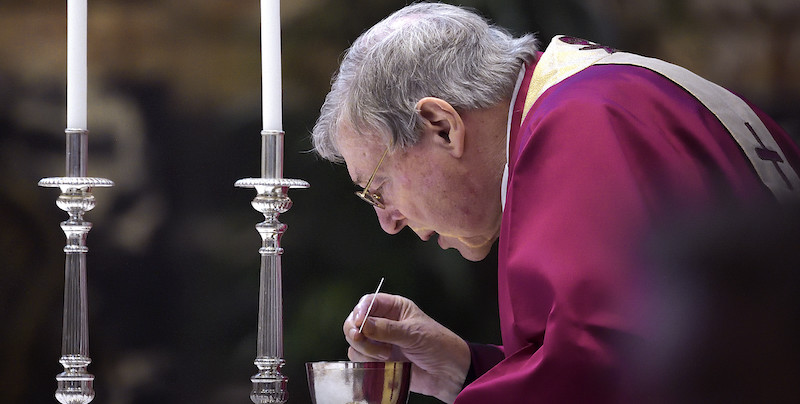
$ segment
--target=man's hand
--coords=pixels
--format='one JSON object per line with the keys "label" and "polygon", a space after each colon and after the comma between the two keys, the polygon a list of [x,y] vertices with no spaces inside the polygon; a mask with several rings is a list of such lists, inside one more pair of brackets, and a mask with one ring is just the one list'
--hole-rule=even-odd
{"label": "man's hand", "polygon": [[408,361],[413,362],[411,384],[411,391],[432,396],[451,404],[461,390],[469,368],[471,359],[469,348],[466,342],[454,333],[429,317],[410,300],[400,296],[378,293],[361,334],[359,330],[373,295],[364,295],[344,322],[343,329],[346,339],[350,345],[347,356],[353,361]]}

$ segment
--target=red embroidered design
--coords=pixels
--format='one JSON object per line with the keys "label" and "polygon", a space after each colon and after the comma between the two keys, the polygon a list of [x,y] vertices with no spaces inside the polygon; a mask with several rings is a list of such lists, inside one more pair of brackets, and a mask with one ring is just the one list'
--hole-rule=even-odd
{"label": "red embroidered design", "polygon": [[612,54],[619,51],[616,49],[611,47],[605,46],[582,39],[568,36],[565,36],[560,38],[561,41],[568,44],[577,45],[586,45],[579,50],[589,50],[602,49],[606,51],[607,53]]}
{"label": "red embroidered design", "polygon": [[784,161],[777,152],[766,148],[763,142],[749,123],[745,121],[745,125],[754,137],[761,147],[756,147],[755,150],[759,158],[766,161],[771,161],[778,172],[787,185],[790,190],[793,190],[793,186],[785,174],[777,163],[783,163]]}

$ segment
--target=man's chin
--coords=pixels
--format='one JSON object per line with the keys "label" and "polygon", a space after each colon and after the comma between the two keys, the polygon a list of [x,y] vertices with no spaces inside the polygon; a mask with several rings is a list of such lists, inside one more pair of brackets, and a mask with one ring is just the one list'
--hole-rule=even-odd
{"label": "man's chin", "polygon": [[491,250],[493,244],[493,240],[480,245],[470,245],[458,239],[448,237],[444,237],[440,235],[438,240],[440,248],[445,249],[453,248],[459,251],[463,258],[475,262],[480,261],[487,257]]}

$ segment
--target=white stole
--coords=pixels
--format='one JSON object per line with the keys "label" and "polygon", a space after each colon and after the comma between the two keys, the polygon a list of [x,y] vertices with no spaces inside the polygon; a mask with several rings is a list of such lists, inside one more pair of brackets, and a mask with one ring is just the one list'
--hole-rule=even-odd
{"label": "white stole", "polygon": [[[588,41],[564,36],[555,36],[535,67],[525,103],[522,119],[523,121],[536,100],[549,88],[570,76],[592,65],[599,64],[618,64],[644,67],[660,74],[686,90],[696,98],[718,118],[743,151],[764,184],[771,190],[778,200],[784,202],[795,199],[800,199],[800,178],[788,163],[783,153],[768,130],[752,109],[740,98],[718,85],[702,78],[683,68],[660,60],[613,50]],[[507,165],[502,188],[503,206],[507,187]],[[510,118],[508,135],[510,136]],[[511,109],[514,103],[512,99]]]}

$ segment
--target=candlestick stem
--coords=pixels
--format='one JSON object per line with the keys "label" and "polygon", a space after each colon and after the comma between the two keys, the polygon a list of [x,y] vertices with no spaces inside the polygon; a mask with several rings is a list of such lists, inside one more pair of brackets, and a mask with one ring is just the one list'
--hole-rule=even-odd
{"label": "candlestick stem", "polygon": [[261,150],[261,178],[283,178],[283,172],[284,132],[272,130],[261,130],[262,139]]}
{"label": "candlestick stem", "polygon": [[281,374],[281,368],[284,364],[283,353],[282,280],[281,256],[284,251],[279,242],[287,227],[278,220],[278,216],[290,209],[292,203],[287,194],[288,188],[306,188],[310,185],[306,181],[282,178],[283,166],[283,131],[266,131],[262,133],[262,158],[261,165],[262,177],[237,180],[235,187],[256,188],[257,195],[251,203],[253,208],[264,215],[264,221],[256,225],[256,229],[261,237],[262,244],[258,251],[261,257],[260,276],[257,351],[254,363],[259,372],[250,378],[253,385],[250,397],[254,404],[286,403],[288,378]]}
{"label": "candlestick stem", "polygon": [[66,137],[66,177],[86,177],[88,154],[88,131],[84,129],[74,128],[69,128],[65,129]]}
{"label": "candlestick stem", "polygon": [[93,224],[84,220],[84,214],[95,207],[95,199],[91,192],[92,187],[113,187],[113,182],[107,179],[86,177],[87,147],[87,131],[82,129],[66,129],[66,167],[67,177],[45,178],[39,181],[39,185],[45,187],[57,187],[62,190],[55,204],[70,217],[60,225],[66,236],[66,244],[63,250],[66,255],[62,339],[62,355],[60,361],[65,370],[56,376],[58,386],[55,395],[58,401],[64,404],[84,404],[92,401],[95,394],[93,388],[94,376],[86,370],[91,361],[88,348],[88,317],[86,255],[88,251],[85,240]]}
{"label": "candlestick stem", "polygon": [[105,179],[82,177],[43,178],[38,185],[45,187],[60,187],[62,192],[55,204],[69,214],[69,219],[61,223],[61,227],[65,234],[67,241],[64,250],[66,255],[65,268],[65,282],[61,364],[65,371],[56,376],[58,386],[55,397],[63,404],[90,403],[94,397],[93,382],[95,377],[86,370],[91,361],[88,355],[88,316],[86,270],[86,238],[93,225],[83,219],[83,215],[95,207],[95,197],[90,193],[91,187],[103,187],[112,186],[113,182]]}

